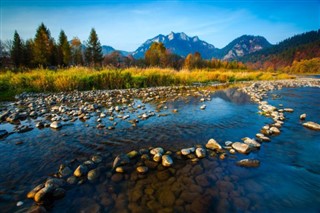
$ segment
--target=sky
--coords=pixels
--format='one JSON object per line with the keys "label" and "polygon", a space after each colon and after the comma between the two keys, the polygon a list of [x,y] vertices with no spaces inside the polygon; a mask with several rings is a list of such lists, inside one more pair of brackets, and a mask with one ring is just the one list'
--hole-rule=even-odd
{"label": "sky", "polygon": [[53,38],[58,39],[60,31],[64,30],[70,41],[73,37],[77,37],[82,41],[86,41],[92,28],[95,28],[101,43],[105,45],[109,45],[119,50],[134,51],[145,41],[160,34],[166,35],[172,32],[185,32],[189,37],[196,36],[218,48],[222,48],[234,39],[244,34],[264,36],[270,43],[275,44],[291,36],[320,28],[320,0],[199,0],[165,0],[159,1],[143,0],[68,0],[0,0],[0,37],[1,41],[12,39],[15,29],[23,40],[34,38],[37,27],[43,22],[49,29]]}

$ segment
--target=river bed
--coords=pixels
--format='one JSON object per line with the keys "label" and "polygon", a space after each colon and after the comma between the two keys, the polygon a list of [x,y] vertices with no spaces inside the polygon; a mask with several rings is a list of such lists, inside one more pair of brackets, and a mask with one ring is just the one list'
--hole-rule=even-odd
{"label": "river bed", "polygon": [[[320,123],[320,97],[319,88],[310,87],[306,88],[287,88],[269,92],[267,101],[274,106],[281,106],[293,108],[294,112],[285,114],[287,119],[281,129],[281,135],[270,136],[272,142],[262,142],[260,150],[254,150],[246,155],[238,153],[233,155],[227,152],[225,158],[218,153],[212,153],[205,158],[198,161],[173,155],[183,148],[199,146],[204,146],[211,137],[223,146],[226,141],[239,141],[245,137],[254,138],[263,126],[270,123],[272,119],[258,114],[258,105],[250,100],[249,96],[235,89],[219,90],[205,96],[182,96],[174,100],[169,100],[163,105],[167,106],[157,113],[158,102],[151,102],[143,104],[139,98],[134,99],[134,106],[145,105],[132,113],[128,108],[114,114],[114,120],[110,121],[107,116],[97,123],[97,113],[92,111],[91,118],[85,121],[66,122],[59,131],[49,128],[35,129],[35,122],[31,117],[24,120],[21,124],[32,125],[34,129],[24,133],[14,133],[0,140],[1,157],[0,168],[0,208],[6,212],[26,211],[34,204],[33,200],[26,198],[26,194],[37,185],[56,173],[62,163],[83,162],[98,154],[104,157],[100,178],[94,182],[86,181],[80,184],[66,187],[66,196],[47,206],[47,210],[53,212],[226,212],[319,212],[320,194],[320,154],[320,132],[304,128],[298,116],[303,113],[308,114],[306,119]],[[135,168],[139,161],[134,159],[131,168],[125,167],[126,173],[115,176],[111,168],[113,160],[117,155],[135,150],[148,149],[151,147],[161,147],[172,152],[174,163],[170,169],[158,167],[143,175],[136,174]],[[237,166],[236,162],[244,158],[257,159],[262,163],[256,168],[245,168]],[[130,114],[130,119],[141,119],[135,125],[117,117]],[[13,131],[14,125],[4,122],[0,126],[1,130]],[[114,129],[95,128],[100,122],[107,127],[114,124],[118,122]],[[156,114],[144,120],[137,117],[143,113]],[[16,206],[17,201],[22,201],[24,205]],[[206,106],[205,110],[199,109],[204,103]],[[200,102],[202,97],[206,97],[205,102]],[[100,111],[108,111],[105,107]]]}

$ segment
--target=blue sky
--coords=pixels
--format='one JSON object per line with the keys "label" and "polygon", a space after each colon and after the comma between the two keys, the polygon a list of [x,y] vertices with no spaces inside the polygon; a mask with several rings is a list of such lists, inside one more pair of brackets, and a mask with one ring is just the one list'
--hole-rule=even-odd
{"label": "blue sky", "polygon": [[216,0],[202,0],[198,1],[192,0],[166,0],[160,1],[124,0],[118,1],[80,0],[76,1],[70,0],[0,0],[1,18],[0,22],[1,26],[0,40],[13,39],[14,30],[18,31],[19,35],[24,39],[34,38],[36,29],[42,21],[50,30],[53,37],[57,39],[62,28],[70,40],[77,36],[82,41],[86,41],[93,26],[96,30],[101,43],[122,50],[132,51],[148,39],[160,34],[166,35],[172,32],[184,32],[190,36],[197,36],[219,48],[223,47],[236,38],[244,34],[265,36],[269,42],[275,44],[284,39],[300,33],[320,29],[320,0],[234,0],[230,1]]}

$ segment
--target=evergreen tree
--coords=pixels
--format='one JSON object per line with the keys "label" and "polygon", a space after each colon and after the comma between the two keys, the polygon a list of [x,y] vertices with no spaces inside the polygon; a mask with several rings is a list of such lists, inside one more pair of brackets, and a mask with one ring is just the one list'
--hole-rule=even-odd
{"label": "evergreen tree", "polygon": [[23,60],[24,60],[23,62],[24,66],[29,67],[29,68],[33,67],[33,41],[34,40],[30,39],[26,41],[24,46],[23,55]]}
{"label": "evergreen tree", "polygon": [[52,53],[52,49],[54,46],[54,42],[52,38],[51,37],[49,29],[42,23],[38,28],[36,32],[35,39],[34,38],[33,52],[34,58],[33,56],[33,61],[36,66],[42,66],[46,67],[50,65],[51,65],[53,57]]}
{"label": "evergreen tree", "polygon": [[101,65],[103,58],[102,48],[96,32],[94,28],[92,28],[89,38],[87,42],[85,53],[86,63],[90,66],[94,66],[94,67],[98,66],[102,66]]}
{"label": "evergreen tree", "polygon": [[10,51],[11,59],[15,67],[17,67],[17,68],[23,65],[24,60],[23,58],[23,54],[24,46],[22,40],[21,40],[19,35],[17,31],[15,31],[14,36],[12,47]]}
{"label": "evergreen tree", "polygon": [[62,29],[59,36],[58,49],[58,65],[67,66],[70,64],[71,58],[71,48],[69,43],[67,39],[67,37],[64,31]]}

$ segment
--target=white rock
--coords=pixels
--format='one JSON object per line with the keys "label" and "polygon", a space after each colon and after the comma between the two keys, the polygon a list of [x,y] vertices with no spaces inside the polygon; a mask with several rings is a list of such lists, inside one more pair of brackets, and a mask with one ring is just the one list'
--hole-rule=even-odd
{"label": "white rock", "polygon": [[221,145],[217,143],[214,139],[211,139],[207,142],[206,147],[206,148],[214,150],[217,149],[218,150],[222,149]]}
{"label": "white rock", "polygon": [[161,153],[157,153],[153,156],[153,160],[156,162],[159,162],[161,160],[162,156],[162,154]]}
{"label": "white rock", "polygon": [[22,201],[18,201],[16,205],[18,207],[22,206],[24,203]]}
{"label": "white rock", "polygon": [[243,138],[245,139],[243,140],[245,144],[249,145],[250,147],[259,148],[260,148],[261,144],[256,141],[256,140],[246,137],[247,138]]}
{"label": "white rock", "polygon": [[307,115],[306,114],[306,113],[300,115],[300,120],[305,120]]}
{"label": "white rock", "polygon": [[232,144],[233,149],[234,149],[238,152],[244,154],[248,153],[250,152],[250,148],[249,145],[248,145],[244,143],[238,142],[236,142]]}
{"label": "white rock", "polygon": [[173,162],[172,158],[168,155],[163,155],[162,158],[162,165],[165,167],[170,167],[173,163]]}
{"label": "white rock", "polygon": [[206,105],[203,105],[199,108],[202,110],[204,110],[206,107]]}
{"label": "white rock", "polygon": [[195,149],[194,147],[190,147],[190,148],[181,149],[181,154],[184,155],[188,155],[196,150]]}
{"label": "white rock", "polygon": [[62,127],[62,124],[60,123],[61,122],[55,121],[51,123],[50,126],[50,127],[54,129],[58,129]]}
{"label": "white rock", "polygon": [[200,148],[200,147],[196,149],[196,155],[198,158],[202,158],[206,157],[206,150],[202,148]]}
{"label": "white rock", "polygon": [[303,123],[303,127],[304,126],[310,129],[316,130],[320,130],[320,124],[310,121],[309,122]]}
{"label": "white rock", "polygon": [[150,150],[150,154],[154,155],[158,153],[163,154],[164,153],[164,149],[160,147],[156,147],[158,148],[154,148]]}

